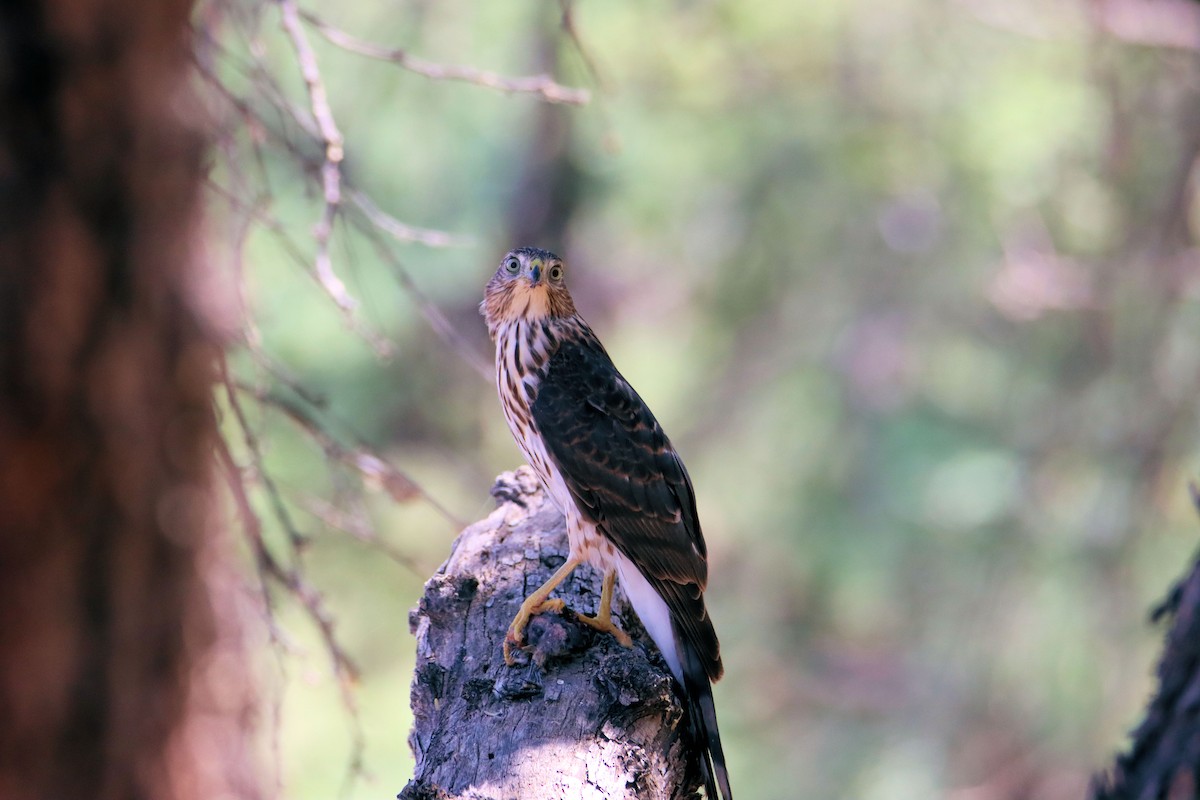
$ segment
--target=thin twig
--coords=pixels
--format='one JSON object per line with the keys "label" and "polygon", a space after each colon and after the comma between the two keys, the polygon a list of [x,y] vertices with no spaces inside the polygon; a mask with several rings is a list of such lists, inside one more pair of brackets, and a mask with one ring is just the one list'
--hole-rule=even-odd
{"label": "thin twig", "polygon": [[298,554],[306,545],[308,539],[299,532],[288,512],[280,491],[263,464],[262,448],[257,436],[250,424],[230,381],[224,359],[220,359],[220,370],[230,407],[241,431],[244,442],[251,455],[258,479],[262,481],[275,515],[286,534],[294,552]]}
{"label": "thin twig", "polygon": [[[246,204],[251,210],[265,207],[270,201],[270,191],[266,178],[260,140],[251,129],[250,142],[255,164],[260,172],[258,190],[247,177],[249,171],[243,167],[241,152],[233,133],[215,136],[216,145],[229,166],[229,179],[233,185],[233,191],[237,196],[254,198]],[[231,267],[233,275],[233,289],[236,294],[236,312],[241,320],[244,338],[249,344],[258,341],[260,333],[252,318],[244,312],[247,307],[245,269],[245,258],[246,244],[255,227],[255,213],[235,208],[230,215],[232,228]]]}
{"label": "thin twig", "polygon": [[[349,176],[342,174],[341,178],[342,196],[370,219],[375,225],[398,241],[417,243],[432,247],[457,247],[471,245],[474,240],[470,237],[430,228],[419,227],[402,222],[381,209],[370,196],[356,187]],[[322,164],[309,156],[283,132],[275,130],[262,115],[255,111],[246,99],[233,93],[204,65],[198,63],[200,73],[242,116],[248,124],[280,141],[306,172],[319,172]],[[280,89],[271,80],[267,79],[262,82],[252,81],[255,87],[272,108],[279,112],[284,113],[306,133],[317,139],[321,138],[317,125],[310,115],[284,99]],[[261,67],[243,65],[236,65],[248,79],[251,71],[257,74]],[[226,50],[221,50],[222,55],[236,63],[236,57]]]}
{"label": "thin twig", "polygon": [[[346,194],[351,204],[376,228],[401,241],[414,241],[431,246],[465,245],[470,240],[441,231],[408,226],[381,210],[369,196],[359,190],[347,187]],[[458,351],[474,369],[485,377],[490,377],[490,368],[477,357],[440,311],[420,291],[399,265],[398,261],[370,231],[366,231],[392,266],[402,286],[412,297],[418,308],[440,337]],[[277,237],[296,263],[312,274],[308,261],[299,245],[288,236],[285,225],[261,207],[251,207],[233,193],[209,178],[208,185],[234,207],[253,216]],[[353,312],[338,306],[344,318],[353,331],[379,351],[381,346],[390,347],[390,343],[382,339],[380,334],[365,326]],[[243,114],[256,117],[268,132],[273,132],[243,98],[236,96],[215,82],[215,77],[205,74],[228,101]],[[278,136],[281,143],[304,165],[311,164],[286,137]]]}
{"label": "thin twig", "polygon": [[228,485],[241,521],[243,529],[251,543],[256,563],[260,568],[257,572],[259,579],[259,587],[268,621],[268,629],[273,641],[282,641],[275,636],[278,628],[274,618],[273,609],[265,573],[261,568],[266,560],[273,560],[262,539],[261,524],[251,505],[242,476],[242,470],[235,461],[224,437],[217,437],[217,451],[226,473]]}
{"label": "thin twig", "polygon": [[[347,781],[364,772],[365,735],[354,689],[361,673],[357,665],[338,640],[335,630],[335,621],[325,604],[323,595],[304,578],[299,567],[299,542],[277,489],[262,465],[262,458],[256,435],[249,426],[223,358],[219,367],[227,398],[255,464],[257,475],[266,487],[276,514],[289,533],[294,565],[286,569],[271,552],[262,535],[261,526],[253,513],[240,480],[236,482],[235,496],[239,507],[248,512],[245,518],[253,521],[246,526],[259,573],[274,580],[299,602],[318,631],[331,662],[342,705],[351,721],[351,752]],[[221,440],[228,466],[235,466],[226,444]]]}
{"label": "thin twig", "polygon": [[606,83],[601,75],[594,59],[575,26],[573,10],[571,0],[559,0],[562,27],[571,41],[592,80],[603,94],[608,92]]}
{"label": "thin twig", "polygon": [[248,353],[253,361],[272,378],[281,383],[305,402],[315,408],[325,410],[329,404],[329,399],[323,394],[301,383],[299,378],[295,376],[292,372],[263,349],[257,342],[243,341]]}
{"label": "thin twig", "polygon": [[[233,207],[251,214],[267,230],[275,235],[281,246],[294,262],[316,280],[316,277],[300,245],[291,238],[285,225],[263,208],[250,207],[232,192],[209,177],[205,183],[210,189]],[[390,339],[361,320],[355,311],[334,304],[349,329],[370,346],[375,353],[381,358],[389,356],[394,349]]]}
{"label": "thin twig", "polygon": [[[270,576],[264,566],[264,553],[270,558],[261,534],[261,524],[251,505],[242,476],[242,470],[234,460],[225,437],[219,436],[216,441],[218,454],[239,517],[255,558],[255,575],[257,579],[257,589],[262,598],[262,605],[268,636],[274,650],[280,670],[284,670],[284,653],[291,654],[294,650],[292,643],[280,627],[275,616],[269,585]],[[272,720],[270,731],[270,744],[273,756],[272,778],[276,788],[282,786],[280,730],[281,732],[282,698],[276,694],[269,710]]]}
{"label": "thin twig", "polygon": [[[243,486],[239,480],[234,490],[236,503],[243,511],[245,524],[257,565],[261,571],[284,587],[293,596],[299,600],[320,633],[331,658],[335,675],[341,684],[348,684],[357,680],[360,672],[353,660],[341,645],[335,634],[333,617],[325,606],[323,596],[301,576],[298,566],[301,541],[284,508],[277,490],[268,489],[277,515],[282,511],[281,523],[288,531],[292,548],[293,566],[285,567],[269,549],[262,534],[261,524],[253,513]],[[226,366],[222,358],[219,369],[226,396],[255,465],[256,475],[265,485],[274,485],[262,466],[262,457],[257,438],[249,425]],[[228,467],[237,468],[222,439],[223,455]]]}
{"label": "thin twig", "polygon": [[487,380],[492,380],[492,366],[480,357],[468,342],[435,304],[427,298],[412,279],[407,270],[388,244],[379,235],[377,231],[369,228],[363,228],[363,233],[370,239],[381,259],[390,266],[393,275],[416,304],[418,309],[436,334],[448,345],[458,352],[459,356],[479,374]]}
{"label": "thin twig", "polygon": [[[322,191],[324,202],[322,212],[313,230],[316,251],[313,271],[319,283],[333,301],[345,314],[353,315],[359,302],[349,294],[344,283],[334,271],[329,251],[329,245],[334,223],[342,202],[341,164],[344,157],[344,139],[334,120],[316,58],[302,26],[295,0],[279,0],[282,24],[290,39],[308,92],[310,106],[324,149],[324,160],[320,169]],[[381,337],[373,337],[370,341],[379,357],[389,357],[393,351],[391,343]]]}
{"label": "thin twig", "polygon": [[342,444],[304,407],[279,393],[261,390],[235,381],[234,387],[249,394],[265,406],[278,410],[300,427],[319,445],[328,457],[358,472],[367,485],[382,489],[396,502],[403,503],[419,498],[428,503],[459,530],[466,525],[402,471],[365,446],[348,447]]}
{"label": "thin twig", "polygon": [[[326,163],[332,165],[335,173],[344,156],[344,141],[332,114],[317,62],[299,18],[299,13],[294,0],[278,0],[281,9],[282,23],[292,42],[308,92],[312,113],[325,146]],[[336,206],[340,201],[335,174],[334,196],[326,200]]]}
{"label": "thin twig", "polygon": [[251,107],[248,100],[233,92],[208,64],[194,61],[199,73],[218,93],[229,101],[249,120],[253,120],[258,128],[269,132],[278,139],[282,139],[289,153],[295,154],[300,150],[297,144],[286,137],[286,131],[281,129],[288,120],[292,121],[311,139],[321,142],[321,134],[318,126],[310,111],[291,102],[252,46],[248,61],[222,44],[206,31],[195,31],[198,37],[212,43],[212,47],[221,55],[223,62],[244,78],[249,88],[254,90],[279,116],[280,125],[278,130],[260,113]]}
{"label": "thin twig", "polygon": [[326,528],[347,534],[381,553],[396,564],[423,581],[432,573],[432,567],[409,555],[385,540],[371,522],[369,513],[359,506],[355,506],[358,513],[347,513],[341,506],[317,496],[311,496],[301,500],[301,508],[319,520]]}
{"label": "thin twig", "polygon": [[[346,186],[346,198],[362,216],[377,229],[400,241],[414,241],[430,246],[451,246],[467,244],[471,240],[441,231],[410,226],[387,214],[363,191]],[[441,338],[453,347],[478,372],[485,377],[490,377],[490,367],[478,358],[441,312],[421,293],[394,256],[371,231],[367,231],[400,280],[401,285],[410,295],[423,315]],[[297,263],[305,269],[310,270],[309,264],[300,247],[287,235],[286,227],[263,208],[250,207],[236,195],[209,178],[209,185],[233,206],[257,218],[267,229],[276,234],[285,248]],[[286,137],[275,133],[246,100],[228,91],[215,77],[201,69],[202,75],[245,117],[257,119],[265,131],[276,136],[287,150],[305,167],[316,166]],[[359,321],[356,314],[335,302],[350,328],[379,352],[382,346],[391,347],[390,343]]]}
{"label": "thin twig", "polygon": [[[260,522],[254,513],[244,486],[240,478],[240,470],[235,463],[224,439],[219,439],[218,451],[231,477],[229,483],[246,531],[260,576],[264,579],[268,578],[278,583],[299,600],[319,630],[330,655],[336,674],[340,680],[357,680],[359,673],[358,667],[336,638],[332,616],[325,607],[323,597],[304,580],[295,568],[286,568],[271,552],[264,539]],[[226,390],[232,395],[232,387],[226,383]],[[268,596],[267,607],[271,608]]]}
{"label": "thin twig", "polygon": [[300,15],[315,27],[324,38],[341,49],[371,58],[396,64],[402,68],[431,79],[464,82],[508,93],[525,93],[537,95],[546,102],[582,106],[590,101],[590,91],[567,87],[557,83],[547,75],[512,78],[497,73],[468,66],[438,64],[411,55],[403,48],[389,48],[359,39],[327,23],[311,12],[303,11]]}
{"label": "thin twig", "polygon": [[371,223],[397,240],[403,242],[414,242],[434,247],[466,246],[473,242],[472,238],[452,234],[442,231],[412,226],[402,222],[382,210],[370,197],[360,190],[348,189],[346,193],[350,203],[360,210]]}

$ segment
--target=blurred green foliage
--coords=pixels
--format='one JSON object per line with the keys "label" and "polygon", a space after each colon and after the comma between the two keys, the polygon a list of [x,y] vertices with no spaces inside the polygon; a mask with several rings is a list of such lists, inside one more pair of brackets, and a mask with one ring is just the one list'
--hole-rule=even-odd
{"label": "blurred green foliage", "polygon": [[[711,551],[710,600],[728,669],[716,692],[734,785],[742,798],[1042,798],[1078,796],[1140,715],[1159,638],[1145,612],[1183,569],[1198,540],[1185,486],[1196,470],[1200,316],[1192,168],[1199,142],[1197,53],[1128,39],[1081,3],[716,0],[616,4],[584,0],[568,5],[582,47],[563,31],[558,4],[410,0],[386,4],[324,0],[305,7],[353,35],[435,61],[524,75],[551,69],[562,84],[592,88],[593,103],[575,110],[463,83],[436,81],[335,48],[308,29],[346,149],[345,175],[397,219],[470,238],[462,247],[398,246],[399,264],[484,361],[491,353],[476,307],[485,281],[506,249],[522,244],[561,246],[578,305],[670,433],[692,470]],[[275,5],[247,5],[218,27],[220,79],[292,137],[263,136],[232,114],[212,179],[248,204],[245,185],[269,190],[269,211],[304,257],[295,259],[268,225],[251,225],[243,247],[216,233],[221,260],[238,262],[252,344],[233,353],[233,372],[251,387],[289,392],[266,355],[323,401],[316,413],[342,442],[369,442],[463,522],[488,512],[491,477],[520,463],[488,381],[430,329],[418,303],[367,239],[342,225],[330,252],[363,321],[395,344],[385,360],[354,334],[309,273],[322,201],[315,176],[297,168],[297,154],[319,161],[320,151],[257,86],[270,73],[295,108],[309,102]],[[263,465],[308,541],[303,568],[336,620],[337,635],[363,667],[357,694],[371,776],[346,790],[357,798],[395,795],[410,775],[408,693],[413,650],[406,614],[456,533],[456,523],[427,504],[368,491],[276,410],[244,401],[264,449]],[[278,720],[264,719],[264,745],[278,759],[286,797],[328,798],[342,786],[353,735],[321,640],[301,605],[275,591],[284,648],[262,641],[262,680],[279,695]],[[571,190],[552,241],[512,241],[534,169],[551,169]],[[266,492],[254,496],[272,548],[287,544]],[[233,230],[245,211],[214,194],[214,216]],[[376,534],[413,562],[405,567],[362,540]],[[546,119],[566,133],[539,153]],[[228,412],[228,438],[243,441]]]}

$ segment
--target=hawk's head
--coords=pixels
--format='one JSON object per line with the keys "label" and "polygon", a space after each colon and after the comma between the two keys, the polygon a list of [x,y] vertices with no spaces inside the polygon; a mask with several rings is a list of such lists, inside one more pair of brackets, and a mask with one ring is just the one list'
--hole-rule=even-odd
{"label": "hawk's head", "polygon": [[486,286],[484,300],[480,307],[493,338],[498,327],[519,319],[538,320],[548,317],[565,317],[575,314],[575,307],[565,284],[565,265],[559,257],[548,251],[536,248],[519,248],[508,253]]}

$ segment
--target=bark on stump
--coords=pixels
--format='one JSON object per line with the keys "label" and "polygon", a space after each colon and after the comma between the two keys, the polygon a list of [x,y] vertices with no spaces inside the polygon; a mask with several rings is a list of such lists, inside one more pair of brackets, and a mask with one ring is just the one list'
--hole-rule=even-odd
{"label": "bark on stump", "polygon": [[[423,598],[410,616],[410,626],[417,638],[417,664],[410,698],[416,721],[409,740],[417,760],[415,776],[400,794],[401,800],[459,798],[475,800],[607,798],[672,799],[694,796],[698,785],[689,768],[682,709],[664,661],[642,630],[622,593],[618,590],[614,618],[636,641],[630,650],[574,620],[571,612],[541,614],[529,624],[527,663],[509,668],[501,652],[505,632],[523,599],[545,581],[567,558],[567,541],[563,517],[545,497],[528,466],[500,476],[492,491],[500,506],[485,519],[467,528],[455,541],[450,557],[426,585]],[[579,568],[555,593],[579,613],[596,613],[602,578],[587,566]]]}

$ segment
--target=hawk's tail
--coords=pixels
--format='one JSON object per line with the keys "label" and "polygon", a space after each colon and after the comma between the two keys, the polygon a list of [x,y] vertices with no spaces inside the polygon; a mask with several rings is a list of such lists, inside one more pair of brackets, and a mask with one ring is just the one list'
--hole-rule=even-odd
{"label": "hawk's tail", "polygon": [[[707,800],[733,800],[718,727],[709,674],[695,648],[677,634],[677,645],[682,663],[683,679],[689,722],[689,733],[701,755],[699,766],[705,788]],[[716,793],[719,785],[720,794]]]}
{"label": "hawk's tail", "polygon": [[723,671],[718,643],[712,623],[706,611],[701,590],[695,582],[683,583],[673,580],[648,576],[626,559],[618,562],[622,585],[643,624],[661,651],[680,687],[687,713],[687,731],[690,746],[700,755],[698,767],[706,789],[707,800],[733,800],[717,723],[711,683],[721,677]]}

